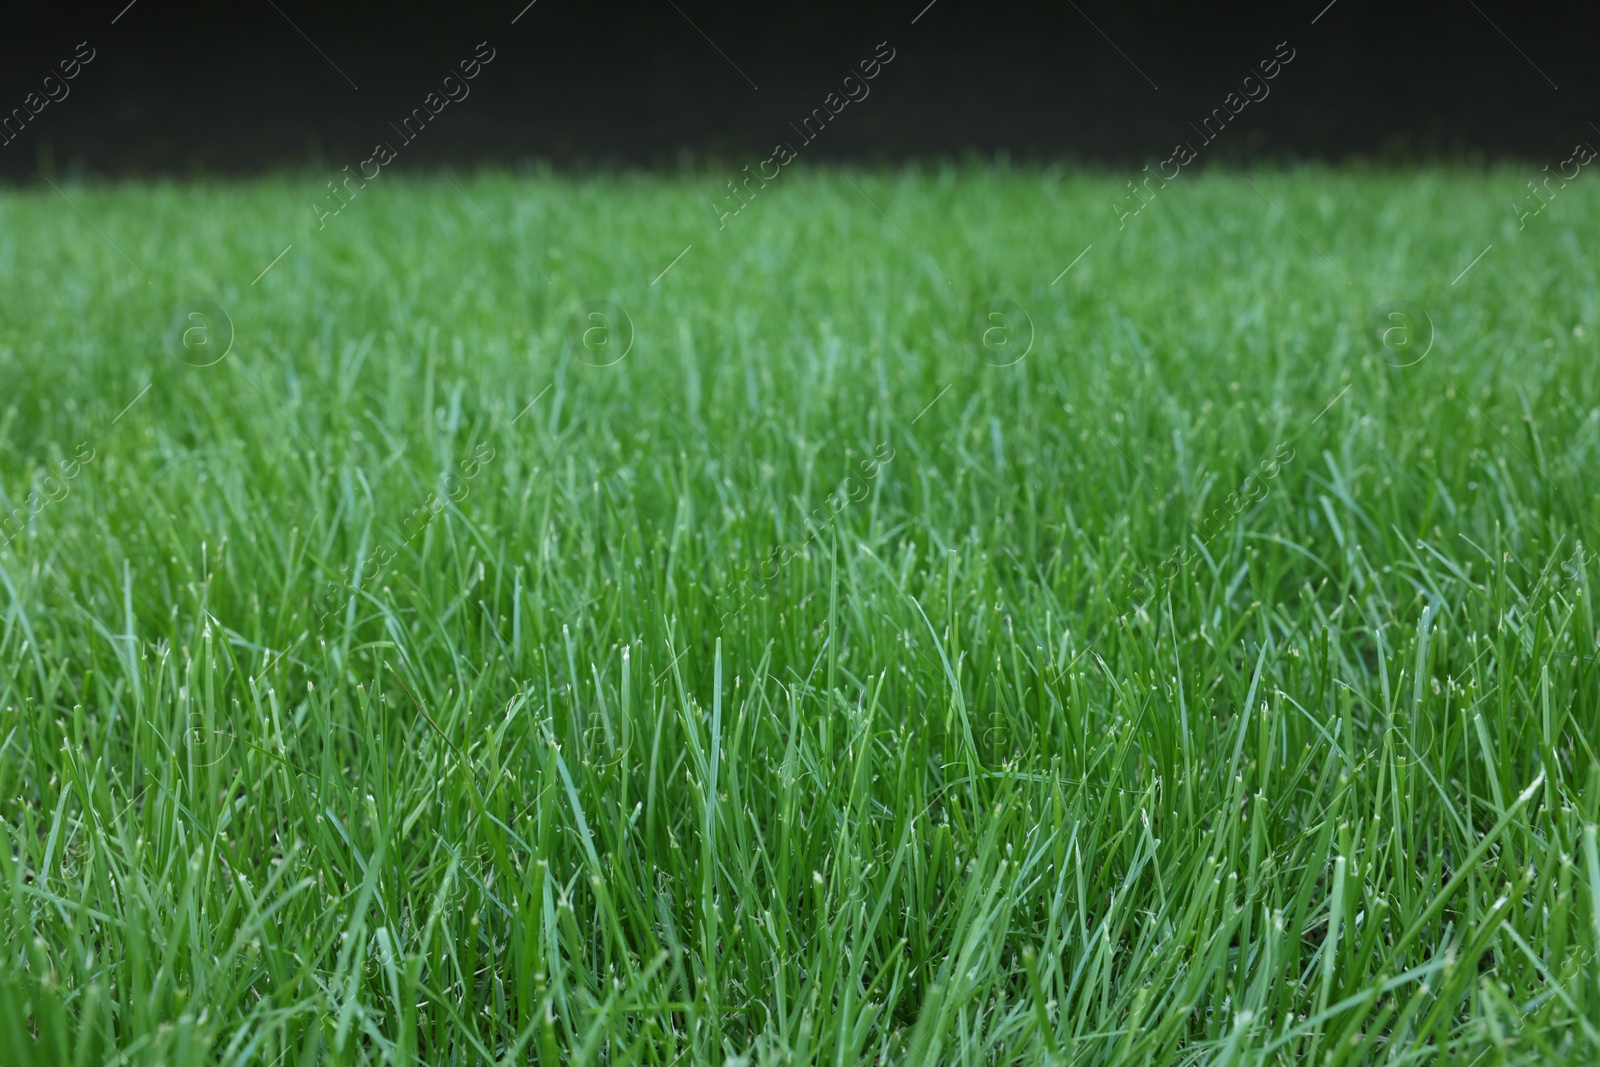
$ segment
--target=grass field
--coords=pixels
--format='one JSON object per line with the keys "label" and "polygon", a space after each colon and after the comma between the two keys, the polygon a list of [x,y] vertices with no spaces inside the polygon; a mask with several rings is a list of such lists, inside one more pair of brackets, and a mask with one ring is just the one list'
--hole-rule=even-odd
{"label": "grass field", "polygon": [[0,687],[0,1063],[163,1064],[1593,1062],[1600,1053],[1600,698],[1594,594],[1600,446],[1600,193],[1581,179],[1518,228],[1519,170],[1186,174],[1129,217],[1124,176],[932,166],[915,172],[790,172],[717,228],[721,177],[383,176],[316,228],[322,180],[13,189],[0,194],[0,485],[6,512]]}

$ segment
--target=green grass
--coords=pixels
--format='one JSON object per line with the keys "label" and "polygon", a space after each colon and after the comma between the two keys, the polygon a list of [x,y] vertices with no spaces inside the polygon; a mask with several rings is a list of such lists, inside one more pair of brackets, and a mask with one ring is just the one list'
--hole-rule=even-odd
{"label": "green grass", "polygon": [[[219,184],[44,187],[0,193],[0,487],[18,535],[0,550],[0,1062],[9,1063],[1413,1063],[1592,1062],[1600,1053],[1600,683],[1596,611],[1600,193],[1581,179],[1517,230],[1518,173],[1290,171],[1185,175],[1117,229],[1124,177],[977,169],[788,174],[717,230],[719,178],[381,177],[317,232],[318,178]],[[164,341],[174,307],[199,298],[226,308],[235,339],[215,366],[187,366]],[[604,348],[573,343],[572,309],[599,299],[625,308],[634,334]],[[1380,348],[1372,316],[1398,299],[1426,309],[1425,326]],[[1022,319],[974,319],[995,298],[1025,309],[1033,333]]]}

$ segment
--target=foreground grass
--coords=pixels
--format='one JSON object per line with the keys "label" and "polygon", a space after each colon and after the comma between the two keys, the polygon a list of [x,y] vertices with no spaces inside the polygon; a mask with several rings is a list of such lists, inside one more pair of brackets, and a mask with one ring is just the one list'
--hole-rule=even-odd
{"label": "foreground grass", "polygon": [[[0,551],[5,618],[0,654],[0,1061],[100,1063],[1105,1063],[1593,1060],[1600,1052],[1600,902],[1595,461],[1600,440],[1595,242],[1600,200],[1581,180],[1520,231],[1506,205],[1522,174],[1186,176],[1117,228],[1122,179],[963,170],[909,175],[789,174],[717,230],[714,180],[384,179],[316,230],[317,183],[15,191],[0,196],[0,449],[15,538]],[[174,306],[201,297],[225,307],[236,333],[220,363],[190,367],[165,341]],[[205,364],[226,338],[215,316],[176,351]],[[1403,315],[1381,348],[1371,317],[1396,299],[1424,308]],[[594,299],[623,307],[622,320],[570,320]],[[996,298],[1031,316],[974,320]]]}

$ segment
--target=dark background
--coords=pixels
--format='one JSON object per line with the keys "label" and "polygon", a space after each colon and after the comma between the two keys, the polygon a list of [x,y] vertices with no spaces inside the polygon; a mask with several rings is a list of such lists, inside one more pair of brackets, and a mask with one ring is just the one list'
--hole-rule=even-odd
{"label": "dark background", "polygon": [[31,182],[40,176],[201,175],[358,164],[413,106],[484,39],[497,51],[463,102],[450,105],[401,156],[406,168],[542,162],[560,167],[735,166],[761,159],[882,40],[897,51],[863,102],[850,105],[806,151],[806,159],[870,162],[976,157],[1123,165],[1162,159],[1247,74],[1285,40],[1297,56],[1205,153],[1205,163],[1253,160],[1488,161],[1509,157],[1558,164],[1578,140],[1600,141],[1597,4],[1454,0],[1397,5],[1366,0],[1200,5],[1158,0],[1027,5],[948,0],[797,6],[669,0],[624,4],[539,0],[512,24],[526,2],[326,6],[302,0],[240,0],[227,6],[150,0],[62,7],[0,7],[0,114],[8,113],[84,40],[97,51],[63,101],[49,104],[0,155],[0,179]]}

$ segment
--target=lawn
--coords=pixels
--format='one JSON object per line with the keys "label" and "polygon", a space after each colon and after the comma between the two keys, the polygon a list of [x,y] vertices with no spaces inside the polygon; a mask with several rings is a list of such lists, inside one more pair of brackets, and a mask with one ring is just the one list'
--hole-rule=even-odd
{"label": "lawn", "polygon": [[792,169],[727,218],[727,176],[381,175],[333,214],[326,174],[238,183],[44,185],[0,191],[0,583],[0,1062],[100,1064],[1500,1063],[1600,1057],[1600,683],[1595,595],[1600,443],[1600,193],[1580,178],[1534,216],[1507,207],[1534,170],[1188,172],[1135,207],[1123,173],[928,166],[901,172]]}

